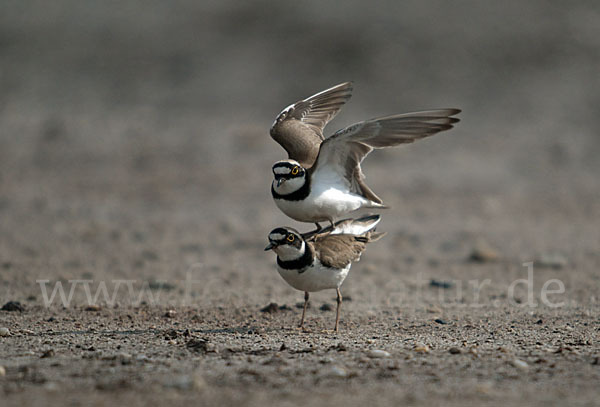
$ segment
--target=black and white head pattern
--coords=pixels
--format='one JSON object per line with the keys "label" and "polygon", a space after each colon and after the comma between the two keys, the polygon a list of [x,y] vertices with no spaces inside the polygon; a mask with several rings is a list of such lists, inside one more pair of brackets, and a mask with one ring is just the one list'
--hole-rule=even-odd
{"label": "black and white head pattern", "polygon": [[273,230],[268,234],[269,244],[266,249],[273,249],[282,260],[294,260],[302,256],[305,250],[305,243],[299,232],[292,228],[285,227],[281,227]]}
{"label": "black and white head pattern", "polygon": [[278,180],[282,178],[287,179],[297,178],[301,178],[305,175],[305,170],[297,161],[293,160],[282,160],[275,163],[272,168],[275,180]]}
{"label": "black and white head pattern", "polygon": [[296,192],[306,185],[306,171],[297,161],[289,159],[291,160],[282,160],[275,163],[272,168],[274,179],[272,185],[275,192],[281,195],[287,195]]}

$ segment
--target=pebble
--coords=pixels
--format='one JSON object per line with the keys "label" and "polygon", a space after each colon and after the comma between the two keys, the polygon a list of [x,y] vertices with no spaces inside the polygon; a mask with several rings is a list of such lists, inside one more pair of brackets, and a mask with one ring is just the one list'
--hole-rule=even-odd
{"label": "pebble", "polygon": [[139,362],[145,362],[149,360],[147,356],[144,354],[139,354],[135,356],[135,360]]}
{"label": "pebble", "polygon": [[319,309],[322,311],[332,311],[333,309],[333,308],[330,304],[326,303],[324,303]]}
{"label": "pebble", "polygon": [[445,289],[451,288],[453,287],[453,283],[449,281],[444,281],[433,279],[431,279],[429,285],[432,287],[444,288]]}
{"label": "pebble", "polygon": [[86,309],[83,310],[93,312],[97,312],[101,310],[101,308],[100,306],[95,304],[91,304],[84,308]]}
{"label": "pebble", "polygon": [[1,336],[5,337],[10,335],[10,333],[9,329],[5,327],[1,327],[0,330],[0,336]]}
{"label": "pebble", "polygon": [[479,263],[493,262],[498,260],[500,257],[498,253],[492,248],[487,244],[483,242],[479,242],[473,249],[469,257],[469,261]]}
{"label": "pebble", "polygon": [[431,350],[430,349],[427,345],[417,345],[414,347],[414,351],[422,353],[427,353]]}
{"label": "pebble", "polygon": [[174,318],[177,314],[178,313],[174,310],[170,309],[165,312],[164,317],[169,318]]}
{"label": "pebble", "polygon": [[524,361],[519,359],[515,359],[513,360],[512,360],[511,364],[515,367],[522,370],[527,370],[529,366],[528,366],[527,362]]}
{"label": "pebble", "polygon": [[182,376],[177,376],[164,383],[164,386],[174,388],[180,390],[199,390],[203,389],[206,385],[205,380],[199,375],[180,375]]}
{"label": "pebble", "polygon": [[12,312],[15,311],[23,312],[25,309],[23,305],[20,302],[16,301],[10,301],[3,305],[2,309],[0,310]]}
{"label": "pebble", "polygon": [[449,353],[452,354],[460,354],[461,352],[462,351],[458,348],[456,347],[452,347],[449,349]]}
{"label": "pebble", "polygon": [[388,352],[384,350],[381,350],[376,349],[372,350],[369,350],[367,354],[370,358],[386,358],[391,357],[391,354]]}
{"label": "pebble", "polygon": [[440,318],[438,318],[433,321],[439,324],[448,324],[448,322]]}
{"label": "pebble", "polygon": [[366,310],[368,311],[364,312],[364,316],[366,316],[368,318],[373,318],[377,317],[377,312],[376,312],[372,310]]}
{"label": "pebble", "polygon": [[54,392],[59,390],[59,387],[57,383],[55,382],[46,382],[43,386],[44,390]]}
{"label": "pebble", "polygon": [[344,368],[340,366],[334,365],[329,368],[326,375],[331,377],[335,377],[344,378],[348,377],[348,373]]}
{"label": "pebble", "polygon": [[484,394],[489,394],[492,392],[493,388],[493,384],[490,382],[485,382],[478,384],[476,387],[477,392]]}
{"label": "pebble", "polygon": [[199,339],[193,338],[186,343],[186,348],[192,351],[202,353],[206,353],[208,350],[208,341],[207,341],[203,339]]}
{"label": "pebble", "polygon": [[279,311],[279,307],[277,303],[273,302],[272,302],[260,310],[261,312],[266,313],[275,313]]}
{"label": "pebble", "polygon": [[6,370],[4,366],[0,366],[0,377],[4,377],[6,374]]}
{"label": "pebble", "polygon": [[568,262],[567,258],[562,255],[558,253],[544,253],[539,256],[534,262],[534,266],[540,267],[542,268],[561,269],[567,266]]}
{"label": "pebble", "polygon": [[341,342],[334,346],[332,346],[328,349],[330,350],[334,350],[340,352],[347,351],[347,349],[346,345]]}
{"label": "pebble", "polygon": [[430,306],[425,310],[429,313],[442,313],[442,309],[438,306],[437,305],[434,305]]}

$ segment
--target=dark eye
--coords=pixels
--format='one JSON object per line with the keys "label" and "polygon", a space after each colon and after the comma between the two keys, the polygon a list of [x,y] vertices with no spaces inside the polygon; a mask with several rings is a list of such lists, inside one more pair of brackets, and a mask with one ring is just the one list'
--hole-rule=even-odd
{"label": "dark eye", "polygon": [[295,239],[294,235],[290,234],[289,234],[286,239],[289,242],[293,242]]}
{"label": "dark eye", "polygon": [[292,175],[297,175],[299,172],[299,168],[300,167],[296,166],[292,169],[292,172],[291,170]]}

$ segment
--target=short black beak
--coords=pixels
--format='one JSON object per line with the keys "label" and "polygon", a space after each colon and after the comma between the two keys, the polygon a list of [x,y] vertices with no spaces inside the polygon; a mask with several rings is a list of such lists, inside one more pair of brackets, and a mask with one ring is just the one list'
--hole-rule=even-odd
{"label": "short black beak", "polygon": [[277,244],[273,242],[270,242],[268,246],[267,244],[267,247],[265,247],[264,251],[268,251],[273,249],[273,248],[277,246]]}
{"label": "short black beak", "polygon": [[279,187],[283,182],[284,184],[285,180],[284,178],[279,178],[277,181],[277,187]]}

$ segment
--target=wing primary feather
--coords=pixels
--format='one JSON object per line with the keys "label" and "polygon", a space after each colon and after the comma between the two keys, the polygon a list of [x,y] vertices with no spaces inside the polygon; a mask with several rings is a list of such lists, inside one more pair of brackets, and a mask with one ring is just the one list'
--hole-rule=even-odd
{"label": "wing primary feather", "polygon": [[459,113],[459,109],[449,108],[391,115],[360,122],[344,128],[322,142],[315,164],[309,169],[314,182],[318,182],[319,170],[326,167],[329,173],[334,172],[338,174],[341,181],[351,192],[361,195],[377,205],[383,205],[382,201],[366,184],[359,163],[374,149],[386,148],[408,143],[451,129],[460,119],[453,116]]}
{"label": "wing primary feather", "polygon": [[341,108],[351,97],[353,88],[351,82],[344,82],[290,105],[280,113],[270,129],[270,135],[276,141],[287,151],[288,157],[297,161],[307,168],[312,166],[318,154],[320,145],[323,140],[323,129],[337,114]]}

